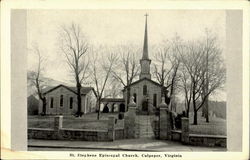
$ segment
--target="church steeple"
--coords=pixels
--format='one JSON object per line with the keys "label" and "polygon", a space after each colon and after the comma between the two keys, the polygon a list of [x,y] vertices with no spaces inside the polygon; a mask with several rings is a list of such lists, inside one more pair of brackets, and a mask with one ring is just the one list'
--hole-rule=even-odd
{"label": "church steeple", "polygon": [[140,79],[145,78],[151,79],[150,69],[150,65],[151,61],[148,56],[148,37],[147,33],[148,35],[147,30],[147,18],[148,14],[145,14],[146,19],[145,20],[145,28],[144,39],[143,50],[142,59],[140,61],[141,68]]}
{"label": "church steeple", "polygon": [[148,14],[146,14],[145,17],[146,17],[145,24],[145,28],[144,41],[143,50],[143,54],[142,59],[148,59],[148,43],[147,28],[147,18]]}

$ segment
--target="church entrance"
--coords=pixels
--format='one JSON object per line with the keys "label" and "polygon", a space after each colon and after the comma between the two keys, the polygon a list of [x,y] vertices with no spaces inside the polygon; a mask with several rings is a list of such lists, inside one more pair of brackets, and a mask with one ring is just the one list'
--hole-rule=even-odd
{"label": "church entrance", "polygon": [[142,102],[142,111],[144,112],[148,112],[148,101],[146,100]]}

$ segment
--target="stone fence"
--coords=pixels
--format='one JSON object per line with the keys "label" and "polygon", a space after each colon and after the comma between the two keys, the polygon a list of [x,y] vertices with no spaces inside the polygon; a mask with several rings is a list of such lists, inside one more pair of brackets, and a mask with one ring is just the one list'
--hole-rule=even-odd
{"label": "stone fence", "polygon": [[180,130],[172,130],[171,133],[171,140],[175,141],[179,141],[183,143],[184,144],[186,144],[198,146],[219,147],[226,147],[227,136],[216,135],[212,135],[196,134],[190,134],[189,131],[189,119],[187,118],[182,118],[182,129]]}
{"label": "stone fence", "polygon": [[52,129],[46,128],[48,129],[42,128],[29,128],[28,131],[28,138],[31,139],[37,139],[58,140],[73,140],[94,141],[113,141],[116,139],[124,139],[124,120],[118,120],[114,117],[109,117],[108,122],[108,126],[107,130],[100,130],[80,129],[62,128],[63,120],[63,116],[59,116],[54,118],[54,128]]}

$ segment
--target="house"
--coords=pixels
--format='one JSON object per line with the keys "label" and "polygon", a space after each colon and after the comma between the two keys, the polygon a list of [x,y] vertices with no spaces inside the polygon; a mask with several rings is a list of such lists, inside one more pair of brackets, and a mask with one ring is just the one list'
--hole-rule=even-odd
{"label": "house", "polygon": [[[76,87],[69,87],[61,84],[55,87],[50,87],[50,88],[43,91],[43,93],[46,98],[47,103],[46,106],[46,114],[49,115],[59,115],[57,114],[64,115],[71,115],[76,113],[77,111],[77,91]],[[82,104],[81,109],[84,114],[97,111],[96,110],[96,94],[93,87],[82,87],[81,90]],[[42,113],[42,105],[40,102],[39,109],[39,114]]]}
{"label": "house", "polygon": [[[134,100],[137,106],[139,113],[148,113],[153,112],[156,107],[161,103],[161,96],[162,86],[158,83],[152,80],[151,77],[150,68],[151,60],[149,59],[148,50],[148,45],[147,24],[147,18],[146,16],[145,28],[144,41],[142,57],[140,61],[141,70],[140,75],[138,80],[134,82],[129,86],[125,87],[123,90],[123,96],[125,101],[125,105],[129,103],[127,102],[129,99],[127,96],[129,95],[134,97]],[[127,110],[127,105],[126,108]]]}

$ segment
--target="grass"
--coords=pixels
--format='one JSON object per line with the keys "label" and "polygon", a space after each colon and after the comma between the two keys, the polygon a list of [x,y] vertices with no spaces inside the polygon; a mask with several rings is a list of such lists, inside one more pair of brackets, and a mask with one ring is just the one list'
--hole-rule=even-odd
{"label": "grass", "polygon": [[[64,116],[63,119],[63,128],[85,129],[96,130],[106,130],[107,128],[107,121],[109,116],[117,116],[117,113],[110,113],[100,114],[100,120],[97,120],[97,114],[95,113],[91,113],[89,114],[83,115],[82,117],[78,118],[79,117],[69,116]],[[54,116],[29,116],[28,119],[28,128],[53,128],[54,126]]]}
{"label": "grass", "polygon": [[190,133],[194,134],[198,134],[215,135],[222,135],[226,136],[226,120],[224,119],[214,117],[210,117],[209,122],[208,124],[205,120],[205,118],[201,117],[202,116],[198,114],[198,125],[193,125],[193,118],[191,115],[189,119],[190,124],[189,131],[190,129]]}

